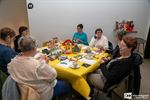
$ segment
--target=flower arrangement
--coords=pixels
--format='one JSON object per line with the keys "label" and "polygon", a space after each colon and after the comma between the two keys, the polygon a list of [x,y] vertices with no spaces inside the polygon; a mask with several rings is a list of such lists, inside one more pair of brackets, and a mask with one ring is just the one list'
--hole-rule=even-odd
{"label": "flower arrangement", "polygon": [[123,30],[127,32],[127,33],[130,32],[137,32],[135,31],[134,30],[134,22],[132,21],[126,21],[124,20],[121,22],[116,21],[115,25],[116,23],[114,31],[118,31]]}

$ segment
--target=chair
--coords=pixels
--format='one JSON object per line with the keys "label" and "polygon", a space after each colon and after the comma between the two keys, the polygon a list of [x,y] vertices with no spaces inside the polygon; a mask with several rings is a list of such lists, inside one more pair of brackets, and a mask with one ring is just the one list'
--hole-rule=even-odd
{"label": "chair", "polygon": [[145,47],[146,40],[142,39],[143,38],[136,37],[137,41],[137,52],[141,53],[139,49],[140,49],[140,45],[142,44],[143,48],[143,53],[142,53],[144,56],[144,51],[145,51],[144,47]]}
{"label": "chair", "polygon": [[41,100],[40,97],[39,93],[34,89],[31,87],[26,85],[20,84],[18,84],[19,89],[21,94],[21,98],[19,99],[24,100]]}
{"label": "chair", "polygon": [[106,52],[112,54],[113,52],[113,45],[109,40],[108,42],[108,50],[107,48]]}
{"label": "chair", "polygon": [[2,96],[3,100],[41,100],[40,97],[40,96],[37,91],[32,88],[32,87],[25,85],[21,84],[17,84],[11,77],[10,75],[6,80],[3,86],[2,91]]}
{"label": "chair", "polygon": [[134,82],[134,88],[132,89],[134,89],[133,93],[137,95],[139,94],[140,89],[141,79],[140,66],[143,62],[143,58],[137,53],[133,53],[132,56],[133,54],[133,64],[134,62],[133,72],[134,76],[133,74]]}
{"label": "chair", "polygon": [[133,78],[129,78],[132,76],[129,75],[123,79],[119,84],[116,84],[110,87],[107,92],[107,96],[110,97],[110,100],[124,100],[124,93],[132,92],[133,89],[130,89],[134,86],[133,82]]}

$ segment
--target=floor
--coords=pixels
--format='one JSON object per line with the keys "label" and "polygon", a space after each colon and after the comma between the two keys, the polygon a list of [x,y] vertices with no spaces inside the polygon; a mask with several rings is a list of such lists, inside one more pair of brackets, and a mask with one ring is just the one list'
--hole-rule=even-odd
{"label": "floor", "polygon": [[146,60],[147,59],[144,59],[143,64],[141,66],[141,72],[142,76],[141,83],[141,87],[140,94],[143,95],[149,95],[149,99],[147,100],[150,100],[150,59]]}

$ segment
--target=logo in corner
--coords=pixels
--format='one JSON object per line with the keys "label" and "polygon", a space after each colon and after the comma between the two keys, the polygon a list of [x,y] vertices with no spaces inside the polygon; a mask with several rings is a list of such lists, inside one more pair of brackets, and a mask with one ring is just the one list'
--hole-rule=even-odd
{"label": "logo in corner", "polygon": [[124,93],[124,99],[132,99],[132,93]]}

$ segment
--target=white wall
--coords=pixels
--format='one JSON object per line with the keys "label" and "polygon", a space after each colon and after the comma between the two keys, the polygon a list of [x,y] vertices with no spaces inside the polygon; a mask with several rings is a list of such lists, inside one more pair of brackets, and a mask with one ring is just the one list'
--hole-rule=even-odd
{"label": "white wall", "polygon": [[16,34],[18,34],[18,30],[19,26],[23,25],[28,26],[27,13],[26,4],[26,0],[0,0],[0,30],[3,27],[9,27],[15,30]]}
{"label": "white wall", "polygon": [[129,19],[134,21],[135,25],[135,30],[139,31],[138,32],[137,36],[139,36],[145,38],[147,34],[147,28],[149,15],[150,7],[150,0],[27,0],[27,3],[31,2],[35,5],[33,9],[28,9],[28,15],[29,23],[31,34],[35,37],[36,37],[40,44],[44,41],[45,41],[55,36],[57,36],[61,39],[63,39],[72,38],[73,34],[76,30],[76,25],[80,23],[84,24],[84,31],[88,33],[89,41],[93,35],[96,28],[100,27],[103,29],[104,33],[109,39],[110,41],[114,42],[114,33],[112,32],[114,27],[115,23],[116,20],[120,21]]}

